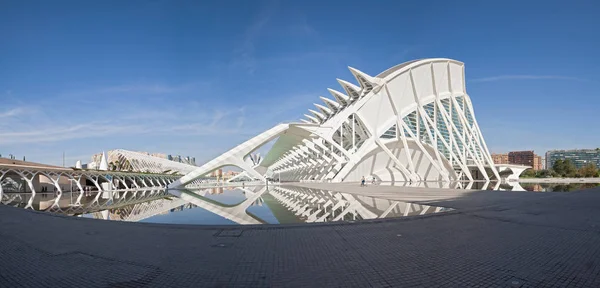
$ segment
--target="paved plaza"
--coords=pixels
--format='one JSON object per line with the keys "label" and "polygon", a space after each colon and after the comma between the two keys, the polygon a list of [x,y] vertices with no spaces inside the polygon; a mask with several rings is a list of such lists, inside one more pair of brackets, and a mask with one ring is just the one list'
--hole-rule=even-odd
{"label": "paved plaza", "polygon": [[450,212],[418,217],[375,220],[360,222],[269,226],[190,226],[116,222],[59,216],[0,205],[0,287],[600,287],[600,189],[563,193],[440,190],[432,189],[424,193],[413,188],[381,186],[358,187],[352,184],[297,184],[312,187],[400,200],[408,200],[457,209]]}

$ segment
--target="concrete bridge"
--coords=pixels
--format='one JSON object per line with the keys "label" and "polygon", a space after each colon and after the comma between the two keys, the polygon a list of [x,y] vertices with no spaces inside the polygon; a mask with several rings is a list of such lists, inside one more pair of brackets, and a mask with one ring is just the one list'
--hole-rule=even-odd
{"label": "concrete bridge", "polygon": [[[98,191],[65,192],[60,194],[54,193],[7,192],[4,192],[0,204],[16,207],[27,208],[38,211],[50,212],[63,215],[78,216],[85,214],[103,213],[109,213],[104,211],[123,209],[128,209],[144,203],[150,203],[164,200],[171,195],[163,189],[131,189],[126,191],[120,190],[110,191],[110,193]],[[108,219],[107,214],[96,218]]]}
{"label": "concrete bridge", "polygon": [[[43,165],[27,162],[12,160],[15,163],[0,163],[0,199],[4,199],[4,193],[13,192],[31,193],[31,198],[32,202],[38,193],[53,193],[59,196],[67,192],[95,191],[102,192],[107,192],[101,197],[110,198],[110,193],[122,191],[139,191],[163,188],[178,179],[180,176],[165,174],[152,174],[114,171],[82,170],[78,170],[61,167]],[[32,208],[31,203],[25,208]]]}

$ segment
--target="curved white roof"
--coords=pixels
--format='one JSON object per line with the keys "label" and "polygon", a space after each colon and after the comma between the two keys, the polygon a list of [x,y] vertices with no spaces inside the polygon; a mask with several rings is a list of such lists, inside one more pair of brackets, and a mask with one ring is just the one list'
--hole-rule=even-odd
{"label": "curved white roof", "polygon": [[165,173],[165,171],[171,171],[167,173],[177,172],[180,174],[185,174],[190,172],[197,168],[196,166],[173,161],[163,158],[153,156],[142,153],[120,149],[110,150],[108,157],[110,162],[117,161],[124,163],[127,161],[130,165],[132,171],[139,172],[161,173]]}
{"label": "curved white roof", "polygon": [[325,105],[315,104],[316,109],[310,109],[302,123],[279,125],[243,143],[184,177],[175,186],[186,183],[220,166],[237,165],[259,179],[258,168],[242,165],[249,152],[264,144],[266,140],[279,138],[260,164],[262,168],[280,174],[282,180],[293,181],[312,179],[339,181],[358,181],[365,175],[393,181],[424,180],[431,181],[469,179],[476,177],[470,167],[475,167],[486,180],[490,179],[486,169],[491,169],[494,177],[499,177],[475,119],[472,104],[466,92],[463,63],[452,59],[434,58],[409,61],[392,67],[374,77],[349,66],[349,69],[359,85],[340,79],[336,79],[347,94],[328,88],[335,100],[321,97]]}

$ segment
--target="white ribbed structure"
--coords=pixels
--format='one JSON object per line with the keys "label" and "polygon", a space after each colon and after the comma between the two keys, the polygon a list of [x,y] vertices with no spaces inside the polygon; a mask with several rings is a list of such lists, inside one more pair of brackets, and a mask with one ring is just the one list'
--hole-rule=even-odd
{"label": "white ribbed structure", "polygon": [[[425,59],[404,63],[393,67],[374,77],[353,68],[349,68],[359,85],[338,79],[345,93],[328,88],[334,99],[322,97],[323,104],[316,104],[299,123],[281,124],[249,140],[185,176],[170,186],[176,187],[194,180],[220,167],[231,165],[240,167],[253,177],[259,179],[267,176],[285,181],[316,180],[339,181],[359,181],[362,177],[375,178],[380,181],[430,181],[466,179],[470,180],[495,178],[500,179],[475,118],[470,98],[466,92],[463,62],[447,59]],[[267,142],[278,137],[276,143],[258,164],[246,159],[249,154]]]}
{"label": "white ribbed structure", "polygon": [[191,165],[174,161],[137,152],[120,149],[116,149],[108,152],[108,162],[114,163],[119,163],[118,170],[122,170],[136,172],[163,173],[171,174],[175,172],[179,174],[186,174],[192,172],[198,167]]}

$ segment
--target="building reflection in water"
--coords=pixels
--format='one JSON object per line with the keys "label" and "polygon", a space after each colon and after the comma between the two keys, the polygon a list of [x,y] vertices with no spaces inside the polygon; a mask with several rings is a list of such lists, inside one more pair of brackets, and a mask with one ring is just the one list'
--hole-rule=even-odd
{"label": "building reflection in water", "polygon": [[[444,212],[452,209],[332,191],[291,186],[254,186],[250,187],[219,187],[196,190],[179,190],[167,192],[159,189],[112,192],[78,192],[58,194],[52,193],[38,193],[33,197],[28,193],[2,193],[1,203],[21,208],[30,207],[35,210],[67,215],[109,220],[128,221],[160,222],[167,218],[169,223],[222,224],[215,217],[232,224],[278,224],[347,221],[412,216]],[[595,183],[558,184],[529,184],[486,182],[422,182],[418,183],[379,183],[379,185],[387,185],[431,188],[524,191],[569,191],[595,187],[599,185]],[[206,217],[207,213],[214,214],[212,218]],[[185,222],[178,219],[186,216]]]}
{"label": "building reflection in water", "polygon": [[595,188],[600,186],[600,183],[521,183],[522,188],[527,191],[542,192],[565,192]]}

